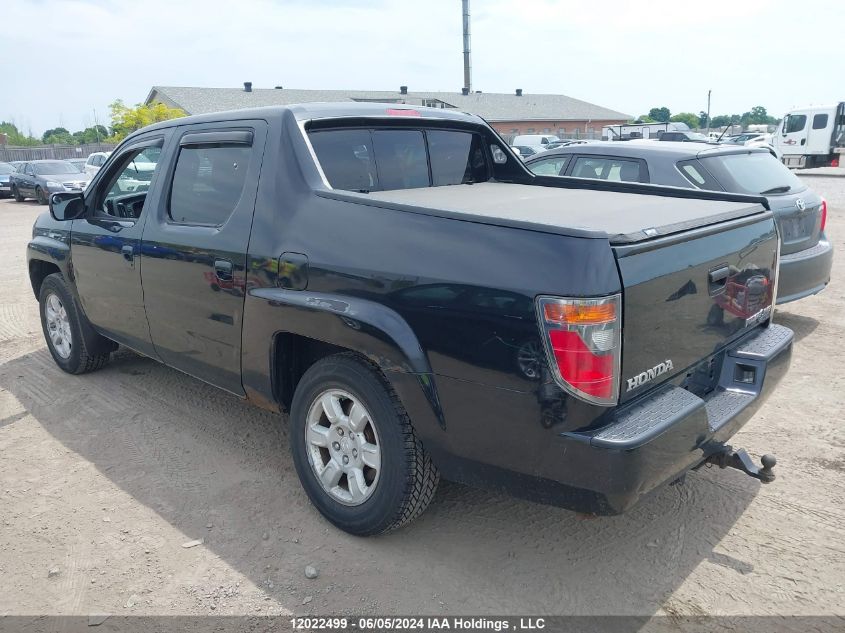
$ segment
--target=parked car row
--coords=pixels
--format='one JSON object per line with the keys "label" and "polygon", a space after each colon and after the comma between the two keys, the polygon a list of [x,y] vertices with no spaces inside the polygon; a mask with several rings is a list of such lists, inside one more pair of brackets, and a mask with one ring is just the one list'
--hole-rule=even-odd
{"label": "parked car row", "polygon": [[[34,198],[41,204],[47,204],[51,193],[70,191],[82,191],[107,160],[111,152],[94,152],[86,158],[52,159],[25,161],[0,162],[0,197],[13,197],[20,202],[28,198]],[[141,182],[148,182],[152,167],[139,161],[136,166],[137,180]],[[131,184],[122,181],[123,191],[135,190]]]}

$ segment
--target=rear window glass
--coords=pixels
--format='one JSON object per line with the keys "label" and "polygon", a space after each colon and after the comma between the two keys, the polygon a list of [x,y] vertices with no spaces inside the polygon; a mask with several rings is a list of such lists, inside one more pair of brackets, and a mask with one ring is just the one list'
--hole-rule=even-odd
{"label": "rear window glass", "polygon": [[489,179],[487,160],[481,137],[474,133],[446,130],[430,130],[424,133],[420,130],[397,129],[391,130],[347,129],[309,132],[309,137],[322,169],[330,185],[335,189],[364,192],[450,185],[485,181]]}
{"label": "rear window glass", "polygon": [[700,161],[705,167],[720,183],[726,191],[737,193],[773,195],[796,192],[806,188],[799,178],[768,152],[753,152],[755,153],[732,154],[700,158]]}
{"label": "rear window glass", "polygon": [[392,190],[425,187],[429,186],[429,178],[427,157],[424,137],[421,131],[409,130],[379,130],[372,133],[380,187],[383,190]]}
{"label": "rear window glass", "polygon": [[803,115],[788,115],[785,125],[784,133],[792,133],[801,131],[805,128],[807,116]]}
{"label": "rear window glass", "polygon": [[827,127],[828,123],[828,114],[816,114],[813,119],[812,128],[815,129],[823,129]]}
{"label": "rear window glass", "polygon": [[427,135],[432,175],[432,186],[460,184],[476,182],[487,180],[487,167],[482,142],[480,136],[470,133],[447,131],[428,131]]}

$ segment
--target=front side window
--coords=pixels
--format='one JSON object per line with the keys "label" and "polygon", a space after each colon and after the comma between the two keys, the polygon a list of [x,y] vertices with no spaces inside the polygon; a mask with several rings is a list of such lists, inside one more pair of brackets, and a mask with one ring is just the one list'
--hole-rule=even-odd
{"label": "front side window", "polygon": [[120,166],[112,173],[102,191],[106,193],[99,195],[96,206],[97,211],[111,216],[132,219],[138,219],[141,215],[152,179],[155,173],[161,153],[161,147],[155,146],[134,149],[121,156],[118,162]]}
{"label": "front side window", "polygon": [[789,133],[800,132],[805,128],[807,119],[806,115],[788,115],[785,124],[784,133]]}
{"label": "front side window", "polygon": [[634,161],[608,157],[577,157],[571,176],[575,177],[628,182],[640,182],[640,165],[638,161]]}
{"label": "front side window", "polygon": [[481,182],[489,179],[487,159],[481,135],[455,130],[429,130],[425,133],[419,130],[400,129],[382,130],[358,129],[312,131],[309,138],[325,177],[334,189],[361,192],[380,191]]}
{"label": "front side window", "polygon": [[828,122],[828,114],[817,114],[813,116],[812,128],[814,130],[827,128]]}
{"label": "front side window", "polygon": [[563,175],[570,158],[569,156],[557,156],[536,161],[529,165],[529,169],[534,173],[538,175],[555,176],[561,176]]}
{"label": "front side window", "polygon": [[216,226],[224,224],[236,207],[243,193],[252,150],[251,146],[218,144],[188,145],[180,148],[172,183],[169,204],[169,216],[174,221],[180,223]]}

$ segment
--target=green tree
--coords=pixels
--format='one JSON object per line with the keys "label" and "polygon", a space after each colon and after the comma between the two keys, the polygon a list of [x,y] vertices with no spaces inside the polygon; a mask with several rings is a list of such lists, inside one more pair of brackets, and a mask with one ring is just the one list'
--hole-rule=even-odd
{"label": "green tree", "polygon": [[111,142],[118,142],[131,133],[153,123],[186,116],[185,112],[178,108],[171,108],[162,103],[146,104],[138,104],[133,107],[128,107],[121,100],[117,100],[110,105],[112,129],[112,134],[106,141]]}
{"label": "green tree", "polygon": [[78,144],[85,144],[103,142],[109,135],[108,129],[104,126],[100,125],[96,125],[73,133],[74,142]]}
{"label": "green tree", "polygon": [[654,107],[649,111],[648,116],[655,121],[662,122],[666,122],[670,121],[671,115],[669,108],[665,107]]}
{"label": "green tree", "polygon": [[672,116],[669,121],[676,122],[682,122],[692,129],[695,129],[699,127],[699,116],[693,113],[689,112],[683,112]]}
{"label": "green tree", "polygon": [[69,135],[69,131],[63,127],[57,127],[46,130],[42,136],[42,142],[46,144],[50,143],[49,138],[56,135]]}
{"label": "green tree", "polygon": [[13,146],[35,146],[41,144],[41,139],[36,138],[29,134],[22,134],[14,123],[3,121],[0,124],[0,133],[6,134],[8,138],[8,145]]}
{"label": "green tree", "polygon": [[648,115],[644,114],[645,115],[640,115],[636,120],[636,122],[641,123],[651,123],[656,121]]}

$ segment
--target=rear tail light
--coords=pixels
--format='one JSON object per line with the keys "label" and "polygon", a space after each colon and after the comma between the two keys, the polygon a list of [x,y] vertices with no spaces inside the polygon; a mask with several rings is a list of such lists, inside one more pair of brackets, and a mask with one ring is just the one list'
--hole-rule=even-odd
{"label": "rear tail light", "polygon": [[539,319],[549,363],[556,380],[563,389],[580,399],[596,404],[607,406],[615,405],[618,398],[621,355],[621,295],[614,295],[606,298],[588,299],[560,298],[543,296],[537,299]]}
{"label": "rear tail light", "polygon": [[831,160],[831,167],[839,167],[840,162],[839,159],[840,158],[835,158]]}
{"label": "rear tail light", "polygon": [[827,203],[825,199],[822,199],[821,208],[821,219],[820,230],[823,231],[825,230],[827,217]]}
{"label": "rear tail light", "polygon": [[404,108],[390,108],[386,110],[388,116],[407,116],[420,117],[421,113],[417,110]]}

